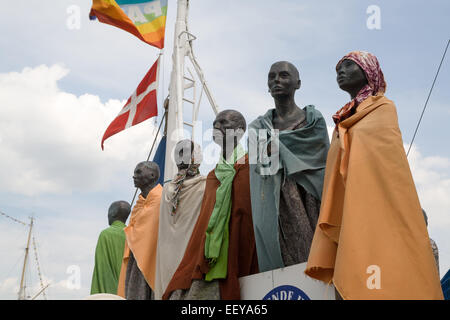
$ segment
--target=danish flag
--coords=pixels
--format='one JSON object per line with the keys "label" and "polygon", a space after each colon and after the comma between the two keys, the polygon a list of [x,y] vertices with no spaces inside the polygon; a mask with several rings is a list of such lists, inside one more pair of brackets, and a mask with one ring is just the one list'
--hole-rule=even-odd
{"label": "danish flag", "polygon": [[142,80],[136,90],[128,100],[118,115],[111,123],[106,130],[101,141],[101,148],[104,149],[104,141],[108,138],[117,133],[157,115],[157,90],[158,86],[159,64],[159,57]]}

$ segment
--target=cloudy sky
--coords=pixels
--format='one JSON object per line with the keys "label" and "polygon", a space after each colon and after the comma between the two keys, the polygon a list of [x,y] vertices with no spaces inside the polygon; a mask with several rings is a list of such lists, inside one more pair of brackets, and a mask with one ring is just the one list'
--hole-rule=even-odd
{"label": "cloudy sky", "polygon": [[[159,51],[124,31],[88,18],[91,0],[17,0],[2,7],[0,49],[0,211],[23,221],[33,215],[36,219],[34,233],[44,281],[51,283],[46,296],[50,299],[81,299],[89,294],[95,247],[99,232],[107,226],[107,208],[111,202],[122,199],[130,202],[134,192],[131,176],[136,163],[146,158],[155,132],[154,121],[147,121],[107,140],[103,152],[99,146],[104,131],[156,59]],[[279,60],[289,60],[299,68],[303,85],[296,95],[297,105],[313,104],[323,113],[328,125],[332,126],[331,115],[349,100],[347,94],[339,90],[335,80],[335,65],[342,56],[352,50],[367,50],[378,57],[388,85],[386,95],[396,103],[405,146],[409,145],[450,34],[450,2],[439,0],[417,1],[409,0],[382,1],[348,0],[343,1],[257,0],[233,1],[191,0],[189,29],[197,37],[193,48],[220,109],[238,108],[249,122],[273,106],[267,90],[267,73],[271,64]],[[409,158],[420,200],[429,217],[429,233],[439,246],[441,278],[450,267],[450,156],[448,124],[450,120],[450,56],[446,57]],[[16,299],[27,233],[24,226],[0,216],[0,299]],[[164,61],[160,81],[160,103],[168,91],[171,66],[176,0],[169,0]],[[37,293],[39,281],[32,252],[27,280],[29,296]],[[367,23],[373,14],[366,11],[372,4],[380,8],[380,29],[369,29]],[[201,107],[202,132],[211,127],[213,112],[205,102]],[[201,169],[205,174],[212,166],[205,165]],[[80,275],[80,285],[73,279],[76,274]]]}

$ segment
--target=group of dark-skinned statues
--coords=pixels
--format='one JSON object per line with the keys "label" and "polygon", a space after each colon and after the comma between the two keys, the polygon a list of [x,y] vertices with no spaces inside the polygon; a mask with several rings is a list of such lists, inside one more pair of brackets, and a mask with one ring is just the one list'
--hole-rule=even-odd
{"label": "group of dark-skinned statues", "polygon": [[[387,86],[377,58],[368,52],[354,51],[343,57],[336,66],[338,87],[350,94],[351,100],[332,117],[335,124],[331,145],[325,120],[320,112],[311,104],[301,108],[295,102],[294,94],[301,86],[299,72],[292,63],[284,61],[275,62],[269,70],[267,84],[275,105],[248,125],[248,153],[240,142],[247,128],[246,119],[237,110],[225,110],[217,114],[213,124],[213,140],[221,149],[219,163],[206,177],[201,175],[199,169],[202,158],[200,146],[189,140],[178,141],[174,153],[179,172],[163,187],[158,184],[159,167],[151,161],[138,163],[133,176],[135,186],[142,191],[131,213],[129,225],[124,228],[126,239],[118,283],[117,294],[127,299],[240,299],[239,278],[245,276],[307,262],[304,274],[335,286],[337,297],[345,299],[442,299],[438,273],[434,260],[422,212],[403,147],[394,103],[383,95]],[[368,285],[368,268],[375,265],[381,269],[381,287],[375,288]]]}

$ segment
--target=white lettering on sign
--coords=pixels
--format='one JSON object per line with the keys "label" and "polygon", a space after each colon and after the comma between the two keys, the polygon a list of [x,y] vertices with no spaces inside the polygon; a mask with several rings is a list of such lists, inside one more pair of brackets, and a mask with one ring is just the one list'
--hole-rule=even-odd
{"label": "white lettering on sign", "polygon": [[[291,290],[284,290],[273,293],[272,296],[271,294],[270,300],[293,300],[294,292]],[[301,297],[303,296],[298,295],[295,299],[296,300],[305,300]]]}

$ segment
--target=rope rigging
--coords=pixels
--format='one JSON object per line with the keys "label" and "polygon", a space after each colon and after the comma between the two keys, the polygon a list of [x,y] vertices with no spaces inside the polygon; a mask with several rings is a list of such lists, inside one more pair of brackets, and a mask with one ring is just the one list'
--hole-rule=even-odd
{"label": "rope rigging", "polygon": [[4,216],[4,217],[9,219],[15,222],[23,225],[27,226],[30,224],[21,221],[8,215],[5,213],[0,211],[0,215]]}
{"label": "rope rigging", "polygon": [[[36,241],[34,235],[31,237],[32,229],[34,219],[32,216],[30,219],[31,223],[26,223],[15,218],[1,211],[0,210],[0,215],[10,220],[20,224],[26,226],[30,227],[28,238],[27,246],[25,249],[25,255],[23,268],[22,272],[22,276],[21,285],[19,291],[19,299],[28,299],[32,296],[27,295],[26,291],[28,287],[28,278],[30,278],[30,272],[27,267],[27,257],[29,253],[29,247],[30,237],[32,238],[32,243],[37,270],[40,282],[40,289],[39,294],[35,295],[33,299],[37,297],[38,295],[42,294],[45,300],[47,299],[45,292],[45,290],[49,285],[44,286],[44,283],[40,265],[38,256],[37,249]],[[18,264],[16,263],[14,267]]]}
{"label": "rope rigging", "polygon": [[450,43],[450,39],[449,39],[446,46],[445,50],[440,63],[436,74],[430,90],[423,109],[417,125],[411,142],[408,149],[407,154],[407,158],[408,156],[410,151],[417,133],[419,127],[425,111],[432,92],[437,78],[439,74],[442,64],[444,60]]}
{"label": "rope rigging", "polygon": [[[32,240],[32,242],[35,255],[35,258],[37,269],[40,282],[41,290],[42,290],[45,288],[43,282],[40,266],[38,258],[36,242],[35,243],[35,238],[33,235]],[[42,294],[45,300],[47,300],[47,298],[45,292],[46,291],[42,291]]]}

